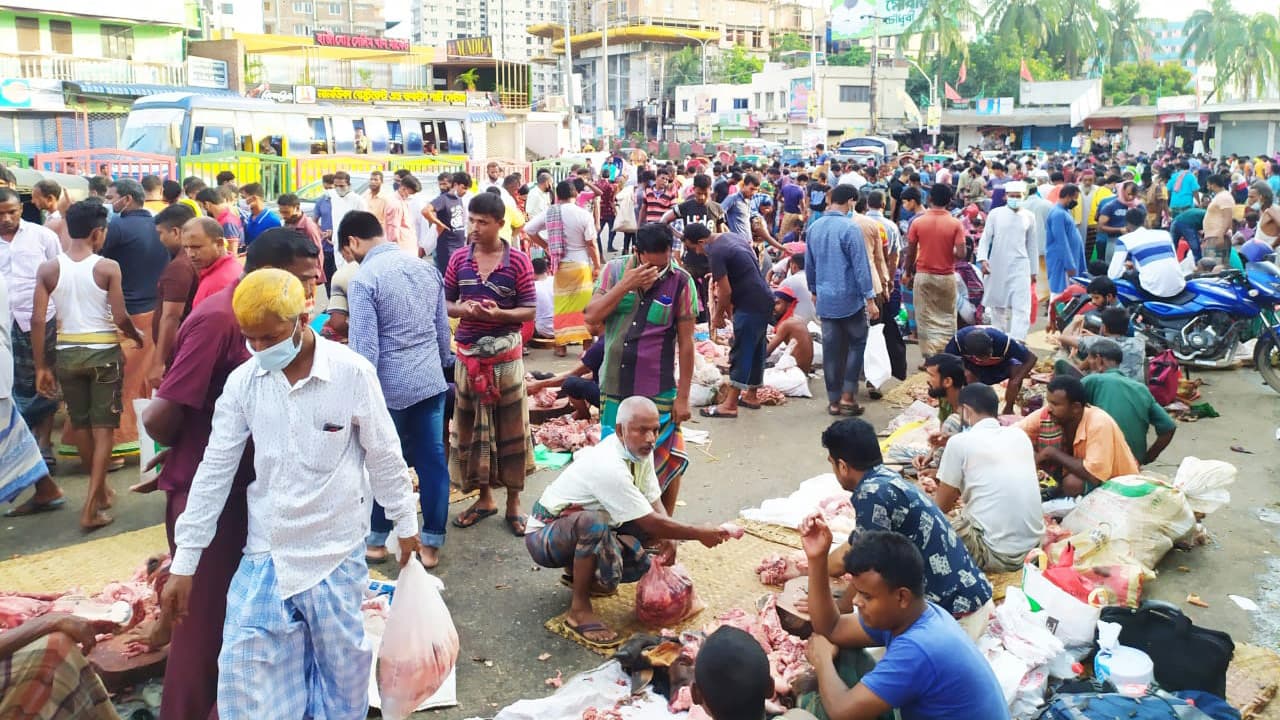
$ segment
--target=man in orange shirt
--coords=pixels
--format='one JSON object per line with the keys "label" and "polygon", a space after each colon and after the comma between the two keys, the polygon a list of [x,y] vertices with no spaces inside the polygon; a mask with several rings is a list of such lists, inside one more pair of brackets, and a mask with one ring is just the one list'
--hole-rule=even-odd
{"label": "man in orange shirt", "polygon": [[947,211],[954,193],[949,185],[935,184],[929,192],[930,210],[912,221],[908,234],[908,247],[903,284],[913,288],[920,350],[923,357],[929,357],[941,351],[956,331],[956,284],[954,276],[955,259],[965,257],[966,248],[962,224]]}
{"label": "man in orange shirt", "polygon": [[1136,474],[1140,469],[1118,425],[1104,410],[1086,404],[1086,390],[1079,379],[1067,376],[1057,376],[1048,384],[1044,407],[1023,419],[1018,425],[1030,438],[1036,453],[1037,468],[1057,483],[1056,496],[1079,496],[1085,494],[1113,477]]}

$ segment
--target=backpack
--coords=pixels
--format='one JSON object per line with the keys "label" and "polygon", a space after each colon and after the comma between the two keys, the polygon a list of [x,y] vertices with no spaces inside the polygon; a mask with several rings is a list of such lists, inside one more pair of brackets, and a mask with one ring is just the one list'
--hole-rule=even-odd
{"label": "backpack", "polygon": [[1114,720],[1121,717],[1127,720],[1214,720],[1180,698],[1152,695],[1134,698],[1115,693],[1079,693],[1075,694],[1058,694],[1052,697],[1044,709],[1036,716],[1037,720]]}
{"label": "backpack", "polygon": [[1147,385],[1152,395],[1161,406],[1166,406],[1177,400],[1177,391],[1181,376],[1178,360],[1171,350],[1166,349],[1149,360]]}

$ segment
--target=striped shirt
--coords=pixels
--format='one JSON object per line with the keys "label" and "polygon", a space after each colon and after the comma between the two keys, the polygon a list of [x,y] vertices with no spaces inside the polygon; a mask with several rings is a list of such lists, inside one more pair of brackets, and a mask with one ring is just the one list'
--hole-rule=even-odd
{"label": "striped shirt", "polygon": [[[655,397],[675,388],[675,372],[677,328],[680,321],[693,321],[697,311],[697,294],[691,275],[673,263],[647,292],[635,291],[626,294],[605,321],[605,355],[601,370],[601,390],[603,394],[619,397],[635,395]],[[638,262],[636,256],[623,256],[610,261],[602,272],[595,292],[597,296],[607,293],[621,278],[627,269]]]}
{"label": "striped shirt", "polygon": [[644,215],[642,219],[643,223],[660,222],[665,213],[674,206],[678,198],[677,193],[671,190],[659,193],[652,187],[644,191]]}
{"label": "striped shirt", "polygon": [[[481,278],[475,262],[473,244],[456,250],[450,257],[444,277],[446,299],[450,302],[493,300],[500,309],[514,309],[518,307],[536,308],[537,302],[533,269],[529,257],[524,253],[511,247],[504,242],[504,253],[501,263],[485,278]],[[494,322],[463,318],[455,330],[455,341],[461,345],[469,345],[486,336],[495,337],[520,332],[522,324]]]}
{"label": "striped shirt", "polygon": [[1139,282],[1143,290],[1159,297],[1171,297],[1181,292],[1185,287],[1185,279],[1178,261],[1171,236],[1167,231],[1142,228],[1119,237],[1107,276],[1117,280],[1125,274],[1125,261],[1132,262],[1137,270]]}

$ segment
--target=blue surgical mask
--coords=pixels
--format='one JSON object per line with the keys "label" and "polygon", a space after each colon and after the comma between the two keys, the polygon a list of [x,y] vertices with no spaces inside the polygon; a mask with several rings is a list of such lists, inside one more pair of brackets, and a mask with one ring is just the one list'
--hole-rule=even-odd
{"label": "blue surgical mask", "polygon": [[1009,208],[1016,210],[1021,206],[1022,202],[1022,198],[1011,198],[1013,197],[1007,199],[1006,203]]}
{"label": "blue surgical mask", "polygon": [[626,447],[625,443],[621,443],[623,455],[626,459],[633,463],[639,463],[643,462],[644,458],[635,455]]}
{"label": "blue surgical mask", "polygon": [[299,354],[301,347],[301,341],[295,339],[300,322],[300,318],[296,321],[294,331],[286,338],[278,343],[261,351],[255,351],[247,340],[245,341],[246,347],[256,360],[262,369],[268,371],[282,370],[290,364]]}

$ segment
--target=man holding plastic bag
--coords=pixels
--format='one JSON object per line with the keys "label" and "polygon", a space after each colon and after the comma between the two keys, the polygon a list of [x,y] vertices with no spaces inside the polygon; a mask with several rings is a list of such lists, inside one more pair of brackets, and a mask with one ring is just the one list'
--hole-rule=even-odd
{"label": "man holding plastic bag", "polygon": [[191,577],[214,534],[246,442],[253,437],[256,480],[247,489],[248,533],[244,556],[230,587],[219,666],[218,711],[224,719],[325,717],[330,720],[365,718],[371,658],[360,609],[368,574],[363,555],[369,524],[369,502],[378,501],[394,523],[403,565],[418,547],[416,500],[376,373],[368,362],[344,346],[320,338],[308,327],[303,286],[294,275],[282,270],[264,269],[247,274],[233,293],[233,309],[253,358],[232,372],[216,408],[208,448],[192,482],[187,508],[177,522],[172,575],[162,595],[162,607],[180,624],[186,614],[192,587]]}
{"label": "man holding plastic bag", "polygon": [[650,568],[651,560],[643,545],[647,539],[661,540],[659,561],[669,565],[675,561],[675,540],[696,540],[711,548],[731,537],[728,529],[682,524],[670,518],[663,507],[652,456],[661,426],[657,406],[644,396],[632,396],[619,403],[615,433],[577,455],[574,463],[549,485],[533,508],[533,522],[525,539],[530,555],[539,566],[566,569],[562,582],[574,591],[565,625],[591,646],[610,647],[618,643],[619,635],[603,624],[593,610],[591,597],[613,594],[621,582],[637,582]]}

